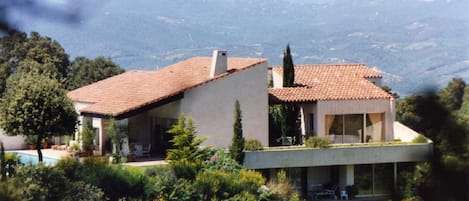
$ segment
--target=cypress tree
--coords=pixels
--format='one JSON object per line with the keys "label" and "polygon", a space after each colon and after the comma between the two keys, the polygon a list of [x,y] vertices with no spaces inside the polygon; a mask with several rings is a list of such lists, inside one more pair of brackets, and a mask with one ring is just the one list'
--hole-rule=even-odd
{"label": "cypress tree", "polygon": [[[281,128],[282,132],[282,137],[290,136],[297,137],[301,139],[299,135],[297,121],[299,113],[298,105],[286,103],[282,105],[282,112],[283,116]],[[290,48],[288,43],[284,52],[283,63],[283,87],[295,87],[294,80],[295,75],[294,70],[294,65],[293,63]]]}
{"label": "cypress tree", "polygon": [[230,156],[240,164],[243,164],[244,158],[244,151],[243,153],[244,147],[244,140],[242,126],[242,119],[240,105],[238,100],[236,100],[235,103],[235,112],[233,128],[233,133],[232,144],[230,147]]}
{"label": "cypress tree", "polygon": [[294,76],[295,78],[294,71],[294,65],[293,63],[290,49],[289,44],[287,44],[286,49],[284,53],[283,62],[283,87],[293,87],[294,85]]}

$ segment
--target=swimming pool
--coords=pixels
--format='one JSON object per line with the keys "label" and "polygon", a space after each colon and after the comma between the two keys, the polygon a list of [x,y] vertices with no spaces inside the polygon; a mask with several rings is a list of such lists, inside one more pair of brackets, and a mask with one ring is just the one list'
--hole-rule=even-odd
{"label": "swimming pool", "polygon": [[[11,152],[18,156],[20,156],[20,160],[22,164],[38,164],[38,156],[36,155],[26,153],[18,152]],[[58,159],[57,159],[46,157],[43,156],[43,163],[47,165],[56,165],[58,161]]]}

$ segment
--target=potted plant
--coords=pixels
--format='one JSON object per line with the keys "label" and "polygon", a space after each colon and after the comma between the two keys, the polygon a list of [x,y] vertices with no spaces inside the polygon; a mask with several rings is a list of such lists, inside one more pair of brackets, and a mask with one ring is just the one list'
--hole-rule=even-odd
{"label": "potted plant", "polygon": [[49,145],[48,138],[44,138],[41,143],[43,149],[47,149]]}
{"label": "potted plant", "polygon": [[94,143],[93,141],[95,137],[95,133],[93,129],[88,126],[84,126],[82,131],[81,134],[82,140],[82,144],[83,152],[84,150],[83,156],[91,156],[93,152],[94,147]]}
{"label": "potted plant", "polygon": [[79,150],[80,149],[78,144],[76,143],[72,143],[69,149],[69,150],[72,154],[73,157],[76,157]]}
{"label": "potted plant", "polygon": [[25,141],[25,142],[29,147],[29,149],[34,150],[36,149],[37,136],[33,135],[27,135]]}

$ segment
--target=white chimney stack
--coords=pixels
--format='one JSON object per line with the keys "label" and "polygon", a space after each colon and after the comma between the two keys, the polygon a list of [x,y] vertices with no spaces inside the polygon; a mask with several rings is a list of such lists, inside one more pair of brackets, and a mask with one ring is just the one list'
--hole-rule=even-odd
{"label": "white chimney stack", "polygon": [[213,53],[212,60],[210,70],[210,77],[212,78],[218,75],[227,71],[227,51],[216,50],[215,49]]}

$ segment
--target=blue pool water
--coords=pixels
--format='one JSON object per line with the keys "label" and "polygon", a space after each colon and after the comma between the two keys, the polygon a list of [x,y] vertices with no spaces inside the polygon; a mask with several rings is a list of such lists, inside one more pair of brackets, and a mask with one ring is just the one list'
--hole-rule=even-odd
{"label": "blue pool water", "polygon": [[[21,157],[20,159],[21,163],[26,164],[38,164],[38,157],[37,155],[27,154],[28,153],[12,152],[16,155]],[[59,159],[57,159],[46,157],[43,156],[43,163],[47,165],[56,165],[58,160]]]}

